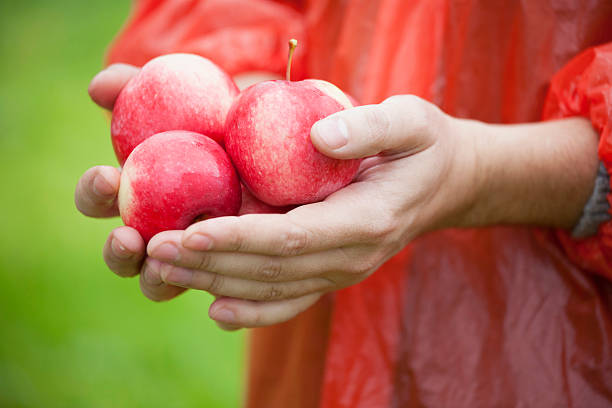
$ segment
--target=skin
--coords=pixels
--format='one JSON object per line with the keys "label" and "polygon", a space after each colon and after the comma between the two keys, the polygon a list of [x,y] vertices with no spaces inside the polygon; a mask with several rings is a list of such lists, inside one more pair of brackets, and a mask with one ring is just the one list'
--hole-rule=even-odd
{"label": "skin", "polygon": [[[104,258],[110,269],[122,277],[140,274],[141,289],[145,296],[156,301],[169,300],[189,288],[209,291],[218,297],[209,310],[209,315],[224,329],[264,326],[286,321],[312,305],[322,294],[354,284],[364,279],[413,239],[429,231],[444,228],[517,224],[563,228],[575,225],[592,190],[598,164],[597,153],[598,135],[586,119],[580,118],[521,125],[493,125],[448,116],[431,104],[415,96],[393,96],[379,105],[367,105],[339,112],[314,124],[310,138],[321,154],[340,159],[369,157],[362,163],[356,182],[333,194],[322,202],[297,207],[286,214],[258,214],[210,219],[193,225],[183,231],[165,231],[153,237],[146,248],[138,233],[129,227],[120,227],[112,231],[104,247]],[[119,185],[119,171],[113,167],[99,166],[88,170],[79,180],[75,196],[77,208],[87,216],[104,217],[117,215],[116,196]],[[114,99],[127,80],[138,71],[128,66],[112,66],[95,77],[89,89],[92,99],[104,108],[111,109]]]}

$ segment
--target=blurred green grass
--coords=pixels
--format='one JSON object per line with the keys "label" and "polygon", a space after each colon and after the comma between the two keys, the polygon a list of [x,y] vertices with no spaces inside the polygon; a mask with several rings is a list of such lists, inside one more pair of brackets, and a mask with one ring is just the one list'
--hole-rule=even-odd
{"label": "blurred green grass", "polygon": [[206,316],[211,297],[201,293],[188,293],[169,303],[155,304],[145,299],[139,292],[137,279],[120,279],[107,270],[101,258],[101,248],[109,230],[119,224],[119,220],[92,220],[78,214],[73,203],[73,190],[80,173],[94,164],[116,164],[110,143],[107,119],[89,99],[86,90],[89,80],[101,67],[104,50],[127,17],[131,3],[125,0],[108,0],[103,2],[33,0],[25,2],[0,1],[0,177],[1,182],[0,213],[0,407],[233,407],[239,405],[241,399],[244,347],[243,334],[221,332]]}

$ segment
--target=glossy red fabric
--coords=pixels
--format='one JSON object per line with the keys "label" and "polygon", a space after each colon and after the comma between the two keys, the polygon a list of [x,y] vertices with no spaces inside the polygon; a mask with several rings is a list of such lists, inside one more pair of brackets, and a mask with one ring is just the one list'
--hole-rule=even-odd
{"label": "glossy red fabric", "polygon": [[[596,237],[576,243],[565,232],[512,228],[438,231],[419,238],[362,283],[336,293],[288,323],[252,331],[247,401],[249,407],[608,407],[612,405],[612,288],[610,263],[612,227],[604,225]],[[598,154],[609,169],[612,162],[610,143],[612,49],[606,43],[612,41],[612,2],[605,0],[543,0],[495,2],[487,0],[350,0],[267,1],[263,0],[142,0],[109,54],[109,60],[141,64],[157,54],[178,51],[196,52],[211,58],[232,73],[261,70],[283,73],[286,39],[296,36],[302,45],[296,77],[309,76],[332,81],[364,103],[376,103],[393,94],[412,93],[428,99],[452,115],[499,123],[527,122],[576,115],[588,116],[602,136]]]}
{"label": "glossy red fabric", "polygon": [[[552,119],[578,115],[590,118],[595,128],[601,135],[599,147],[599,156],[608,170],[612,170],[612,43],[588,50],[572,60],[569,64],[553,77],[549,93],[544,110],[544,118]],[[583,269],[602,274],[612,280],[612,223],[605,223],[600,228],[596,236],[578,241],[574,240],[564,231],[559,231],[559,238],[569,257]],[[612,197],[607,200],[612,203]]]}

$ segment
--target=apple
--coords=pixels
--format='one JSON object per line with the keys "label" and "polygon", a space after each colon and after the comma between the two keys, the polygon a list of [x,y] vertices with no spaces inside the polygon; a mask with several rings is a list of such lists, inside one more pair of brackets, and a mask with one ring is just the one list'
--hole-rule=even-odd
{"label": "apple", "polygon": [[187,131],[168,131],[152,136],[137,146],[132,152],[123,166],[118,197],[118,203],[121,216],[125,224],[137,229],[146,242],[157,233],[165,230],[184,229],[194,222],[204,219],[221,216],[236,215],[241,207],[241,186],[237,175],[228,156],[218,143],[203,135]]}
{"label": "apple", "polygon": [[338,87],[331,83],[323,80],[317,79],[307,79],[301,82],[312,85],[319,90],[325,94],[333,98],[338,102],[346,109],[353,108],[351,107],[357,106],[356,100],[338,88]]}
{"label": "apple", "polygon": [[153,59],[144,65],[138,74],[127,83],[120,93],[114,105],[111,124],[111,139],[119,163],[123,164],[133,149],[148,137],[161,132],[171,130],[185,130],[205,134],[219,143],[223,143],[224,131],[224,124],[228,110],[239,91],[230,77],[216,65],[206,58],[191,54],[167,54]]}
{"label": "apple", "polygon": [[247,187],[241,184],[242,193],[242,197],[241,206],[238,215],[253,214],[283,214],[289,211],[295,207],[293,206],[289,206],[277,207],[269,205],[259,200],[250,193]]}
{"label": "apple", "polygon": [[[261,82],[246,89],[237,98],[230,109],[226,122],[225,146],[242,180],[257,199],[274,206],[304,204],[319,201],[351,182],[358,169],[360,160],[340,160],[327,157],[316,150],[310,139],[310,131],[313,124],[331,114],[352,106],[345,94],[332,84],[319,80],[306,80],[292,83],[288,74],[287,79]],[[296,44],[289,42],[291,46],[288,67],[289,74],[292,51]]]}

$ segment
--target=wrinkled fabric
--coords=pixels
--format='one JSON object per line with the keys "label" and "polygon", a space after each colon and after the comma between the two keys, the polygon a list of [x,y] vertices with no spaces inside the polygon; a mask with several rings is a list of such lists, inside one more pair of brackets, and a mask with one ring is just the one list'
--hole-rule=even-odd
{"label": "wrinkled fabric", "polygon": [[[599,47],[590,49],[575,58],[553,77],[547,101],[544,110],[544,119],[555,119],[577,115],[586,117],[590,119],[594,127],[601,135],[598,151],[600,157],[609,174],[612,167],[612,43]],[[612,280],[612,223],[608,222],[601,225],[596,236],[580,240],[573,240],[566,231],[559,231],[559,238],[569,257],[583,269],[604,275]],[[612,198],[608,195],[608,202],[612,202]]]}
{"label": "wrinkled fabric", "polygon": [[[320,303],[287,323],[251,331],[247,401],[248,407],[612,407],[612,225],[603,224],[596,237],[575,241],[566,232],[507,227],[440,231],[418,238],[365,281],[324,298]],[[529,122],[579,115],[589,118],[601,136],[599,156],[610,172],[612,161],[610,122],[612,115],[612,47],[612,2],[605,0],[545,0],[494,2],[487,0],[352,0],[267,1],[263,0],[143,0],[136,2],[132,17],[110,50],[108,61],[142,64],[154,56],[170,52],[195,52],[210,58],[231,73],[262,70],[283,74],[288,37],[296,37],[301,44],[294,65],[294,78],[313,77],[331,81],[364,103],[377,103],[394,94],[412,93],[431,101],[452,115],[497,123]]]}
{"label": "wrinkled fabric", "polygon": [[[195,53],[210,59],[231,75],[248,71],[258,71],[284,73],[286,65],[288,39],[294,37],[305,39],[303,18],[289,2],[261,0],[144,0],[135,2],[130,18],[116,39],[107,56],[107,63],[123,62],[141,66],[154,57],[170,53]],[[300,79],[304,78],[304,55],[307,44],[301,44],[296,51],[292,72],[292,78]]]}

